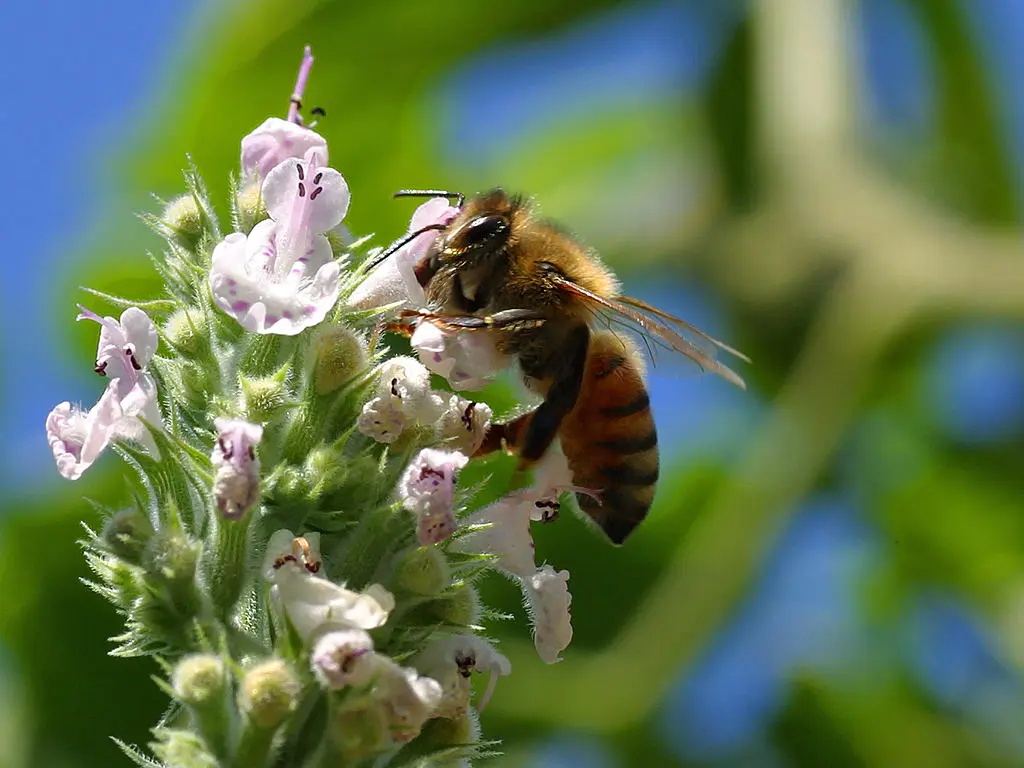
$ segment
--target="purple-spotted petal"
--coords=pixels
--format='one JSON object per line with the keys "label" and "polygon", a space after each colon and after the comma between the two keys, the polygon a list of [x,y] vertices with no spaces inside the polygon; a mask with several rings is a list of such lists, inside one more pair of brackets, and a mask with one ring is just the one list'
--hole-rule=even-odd
{"label": "purple-spotted petal", "polygon": [[324,165],[312,150],[303,160],[288,160],[277,165],[268,173],[262,187],[262,193],[269,215],[279,224],[313,233],[324,233],[340,224],[348,210],[350,196],[347,183],[339,172]]}

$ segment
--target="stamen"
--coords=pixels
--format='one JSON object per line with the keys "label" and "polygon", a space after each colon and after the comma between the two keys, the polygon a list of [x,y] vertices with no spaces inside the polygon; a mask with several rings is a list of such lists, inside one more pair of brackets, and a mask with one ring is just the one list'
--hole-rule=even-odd
{"label": "stamen", "polygon": [[304,180],[304,169],[301,163],[296,163],[296,166],[299,180],[302,181]]}
{"label": "stamen", "polygon": [[323,191],[323,188],[318,186],[313,191],[310,196],[311,201],[315,200],[319,194]]}
{"label": "stamen", "polygon": [[298,195],[300,198],[305,196],[305,188],[304,183],[300,181],[298,184]]}
{"label": "stamen", "polygon": [[290,122],[301,125],[302,121],[299,112],[301,106],[301,102],[314,59],[312,55],[310,46],[305,46],[303,56],[293,93],[290,99],[290,104],[287,119]]}
{"label": "stamen", "polygon": [[108,361],[104,361],[99,363],[94,367],[94,371],[101,376],[106,376],[106,369],[108,365]]}
{"label": "stamen", "polygon": [[475,402],[470,402],[464,411],[461,417],[461,421],[468,431],[472,431],[473,427],[472,420],[472,416],[475,410],[477,403]]}
{"label": "stamen", "polygon": [[401,399],[401,395],[397,390],[398,377],[392,379],[391,386],[391,392],[392,396],[397,397]]}

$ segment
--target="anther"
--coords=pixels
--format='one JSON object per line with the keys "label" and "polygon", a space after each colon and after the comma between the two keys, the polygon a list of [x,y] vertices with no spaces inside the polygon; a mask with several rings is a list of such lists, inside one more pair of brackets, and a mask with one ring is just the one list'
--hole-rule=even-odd
{"label": "anther", "polygon": [[461,421],[468,431],[472,431],[473,426],[472,421],[472,416],[475,410],[477,403],[475,402],[470,402],[465,409],[461,417]]}
{"label": "anther", "polygon": [[304,180],[304,171],[303,167],[301,163],[297,163],[296,166],[299,180],[302,181]]}
{"label": "anther", "polygon": [[318,186],[313,191],[310,196],[311,201],[315,200],[319,194],[323,191],[323,188]]}
{"label": "anther", "polygon": [[323,174],[322,172],[318,172],[314,178],[313,179],[313,183],[316,184],[320,184]]}
{"label": "anther", "polygon": [[298,185],[298,194],[300,198],[305,196],[305,188],[304,184],[300,181]]}
{"label": "anther", "polygon": [[391,392],[392,396],[401,398],[401,396],[397,389],[398,377],[392,379],[391,386]]}
{"label": "anther", "polygon": [[101,376],[105,376],[108,363],[106,360],[101,363],[99,363],[94,367],[94,371]]}
{"label": "anther", "polygon": [[326,111],[321,107],[317,106],[311,110],[311,114],[315,116],[326,117]]}

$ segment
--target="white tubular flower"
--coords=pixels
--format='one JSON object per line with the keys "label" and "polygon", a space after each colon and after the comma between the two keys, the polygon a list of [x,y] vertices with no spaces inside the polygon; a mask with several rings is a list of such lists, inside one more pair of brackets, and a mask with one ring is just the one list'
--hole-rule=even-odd
{"label": "white tubular flower", "polygon": [[416,351],[422,363],[431,371],[445,378],[455,390],[478,390],[490,382],[497,373],[508,366],[508,360],[496,350],[491,334],[485,330],[471,330],[451,331],[443,330],[429,320],[425,319],[418,323],[411,339],[411,345]]}
{"label": "white tubular flower", "polygon": [[322,686],[334,690],[339,690],[347,686],[364,686],[372,679],[374,668],[370,655],[373,650],[373,644],[369,635],[363,630],[346,628],[326,632],[314,644],[310,662],[313,673]]}
{"label": "white tubular flower", "polygon": [[571,598],[568,588],[569,572],[564,570],[556,572],[551,565],[545,565],[537,570],[523,586],[534,626],[534,642],[539,655],[545,663],[552,664],[560,661],[560,654],[569,644],[572,638],[572,631],[570,610]]}
{"label": "white tubular flower", "polygon": [[469,460],[461,453],[424,448],[413,460],[406,469],[399,483],[398,491],[404,507],[416,514],[418,519],[417,534],[420,544],[427,545],[437,543],[449,537],[457,527],[453,509],[454,488],[458,472]]}
{"label": "white tubular flower", "polygon": [[59,473],[67,479],[76,480],[91,466],[111,441],[117,438],[131,439],[142,444],[153,456],[158,456],[158,450],[143,420],[155,427],[163,426],[154,379],[143,370],[156,349],[156,331],[148,317],[140,309],[131,308],[123,313],[120,323],[112,318],[102,318],[84,309],[79,319],[92,319],[102,324],[96,371],[102,375],[119,374],[112,378],[95,406],[87,411],[68,402],[61,403],[52,410],[46,420],[47,436]]}
{"label": "white tubular flower", "polygon": [[455,394],[442,393],[439,397],[440,403],[440,416],[437,421],[437,437],[447,448],[458,451],[470,456],[482,445],[493,416],[492,409],[486,403],[470,401]]}
{"label": "white tubular flower", "polygon": [[216,418],[215,424],[218,434],[211,457],[215,472],[213,496],[219,510],[226,519],[233,520],[240,519],[259,499],[260,463],[255,451],[263,436],[262,426],[239,420]]}
{"label": "white tubular flower", "polygon": [[303,158],[310,149],[319,152],[321,165],[328,162],[327,144],[324,138],[310,129],[303,126],[299,111],[301,101],[314,59],[308,45],[304,51],[290,105],[288,119],[270,118],[241,140],[241,166],[243,180],[262,179],[278,164],[292,158]]}
{"label": "white tubular flower", "polygon": [[452,545],[455,551],[470,553],[485,553],[497,556],[496,567],[520,579],[529,579],[536,570],[534,545],[530,528],[530,511],[533,505],[513,493],[472,514],[465,522],[467,526],[486,526],[462,536]]}
{"label": "white tubular flower", "polygon": [[316,150],[322,164],[327,164],[328,160],[327,142],[320,134],[300,124],[272,116],[243,138],[241,144],[241,166],[243,180],[264,179],[274,167],[287,160],[304,158],[309,150]]}
{"label": "white tubular flower", "polygon": [[419,675],[416,670],[400,666],[386,656],[374,654],[378,675],[373,697],[382,704],[387,715],[393,740],[398,743],[404,743],[416,737],[427,719],[433,716],[443,697],[442,687],[437,681],[429,677]]}
{"label": "white tubular flower", "polygon": [[401,356],[388,360],[379,367],[378,374],[376,396],[366,403],[357,422],[357,427],[361,433],[379,442],[390,444],[396,440],[406,428],[418,423],[431,423],[437,419],[437,412],[432,400],[430,388],[430,373],[425,367],[413,358]]}
{"label": "white tubular flower", "polygon": [[338,298],[340,271],[324,233],[339,225],[347,212],[350,195],[345,179],[335,170],[323,166],[317,149],[307,151],[304,160],[287,160],[274,167],[263,182],[262,194],[271,218],[256,225],[248,235],[232,233],[216,246],[212,258],[210,285],[217,306],[248,330],[260,334],[294,335],[322,321]]}
{"label": "white tubular flower", "polygon": [[468,715],[471,690],[469,680],[471,673],[477,671],[491,674],[488,686],[480,701],[478,708],[481,712],[492,696],[498,677],[508,675],[511,671],[511,665],[508,659],[482,638],[472,635],[458,635],[439,638],[431,642],[425,650],[412,659],[413,666],[440,684],[444,694],[435,711],[436,716],[451,719],[457,719]]}
{"label": "white tubular flower", "polygon": [[333,583],[323,577],[319,549],[319,533],[296,537],[290,531],[278,530],[270,539],[264,561],[263,575],[272,583],[271,598],[278,610],[286,614],[301,637],[308,641],[314,633],[331,628],[351,628],[367,630],[382,626],[395,605],[393,595],[378,584],[373,584],[362,592],[355,592]]}
{"label": "white tubular flower", "polygon": [[102,317],[79,305],[80,313],[76,320],[91,320],[99,323],[101,327],[96,359],[95,370],[97,374],[119,380],[118,395],[123,400],[144,375],[146,367],[154,355],[158,345],[157,329],[152,321],[144,311],[136,307],[126,308],[118,321],[111,317]]}
{"label": "white tubular flower", "polygon": [[[440,234],[437,230],[427,230],[408,243],[375,268],[356,289],[348,300],[349,305],[358,309],[367,309],[402,302],[399,307],[424,307],[427,302],[422,288],[415,277],[414,268]],[[439,197],[431,199],[419,206],[412,216],[407,236],[430,225],[447,225],[459,212],[458,208],[450,206],[447,199]]]}

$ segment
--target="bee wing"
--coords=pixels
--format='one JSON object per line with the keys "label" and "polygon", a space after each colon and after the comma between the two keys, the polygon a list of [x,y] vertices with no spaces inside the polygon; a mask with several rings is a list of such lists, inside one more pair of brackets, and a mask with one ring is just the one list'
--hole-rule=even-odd
{"label": "bee wing", "polygon": [[[642,334],[687,357],[703,370],[712,372],[741,388],[745,388],[745,384],[740,376],[716,359],[716,348],[725,350],[745,361],[750,362],[747,357],[682,320],[655,308],[639,300],[621,296],[610,298],[603,297],[561,276],[553,277],[559,288],[581,300],[595,310],[613,321],[625,319]],[[681,331],[693,334],[698,340],[685,337]],[[672,327],[671,323],[677,325],[680,330]],[[701,345],[700,340],[709,342]]]}

